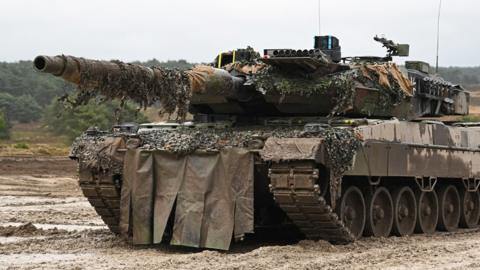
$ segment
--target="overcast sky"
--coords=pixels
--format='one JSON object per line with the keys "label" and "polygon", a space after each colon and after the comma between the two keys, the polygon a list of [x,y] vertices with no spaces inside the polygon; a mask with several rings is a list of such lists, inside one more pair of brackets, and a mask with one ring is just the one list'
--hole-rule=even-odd
{"label": "overcast sky", "polygon": [[[249,45],[260,51],[266,48],[312,48],[313,36],[319,32],[318,13],[318,0],[244,0],[240,1],[222,0],[70,0],[0,0],[0,61],[14,61],[31,59],[38,54],[63,54],[103,59],[118,59],[126,61],[155,59],[164,60],[184,59],[194,62],[210,62],[219,52]],[[340,39],[343,55],[384,55],[384,49],[372,39],[375,34],[381,34],[400,43],[407,43],[411,45],[409,58],[435,63],[436,27],[438,0],[320,0],[321,34],[332,34]],[[443,0],[441,27],[440,66],[480,66],[480,0]]]}

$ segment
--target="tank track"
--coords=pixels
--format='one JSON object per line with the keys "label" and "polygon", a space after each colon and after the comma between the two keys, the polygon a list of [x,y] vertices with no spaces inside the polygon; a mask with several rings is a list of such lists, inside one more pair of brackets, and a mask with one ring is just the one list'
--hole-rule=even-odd
{"label": "tank track", "polygon": [[111,231],[117,234],[119,233],[120,207],[121,183],[120,178],[106,172],[100,172],[84,168],[79,168],[79,184],[83,193],[98,214]]}
{"label": "tank track", "polygon": [[337,244],[345,244],[353,242],[355,238],[348,228],[342,222],[332,208],[321,194],[319,185],[317,183],[318,175],[318,171],[313,164],[308,162],[297,164],[273,164],[268,172],[271,180],[270,188],[276,201],[280,207],[304,235],[308,239],[316,240],[321,239]]}

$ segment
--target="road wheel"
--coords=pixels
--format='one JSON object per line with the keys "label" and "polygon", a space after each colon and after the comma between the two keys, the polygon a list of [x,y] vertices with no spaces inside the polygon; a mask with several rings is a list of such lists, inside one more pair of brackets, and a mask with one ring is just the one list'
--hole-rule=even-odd
{"label": "road wheel", "polygon": [[392,228],[393,222],[393,205],[392,198],[389,191],[384,187],[380,187],[375,190],[372,194],[367,195],[366,203],[367,209],[365,233],[366,236],[385,237],[389,236]]}
{"label": "road wheel", "polygon": [[417,210],[415,196],[411,188],[407,187],[398,187],[393,193],[394,215],[393,229],[393,233],[398,236],[402,236],[409,235],[413,234],[416,224]]}
{"label": "road wheel", "polygon": [[469,192],[465,189],[462,188],[460,193],[461,205],[460,226],[464,228],[475,228],[478,226],[478,222],[480,217],[480,197],[478,192]]}
{"label": "road wheel", "polygon": [[437,226],[439,213],[438,199],[435,191],[427,192],[423,192],[419,190],[416,192],[417,210],[417,221],[415,229],[415,232],[419,233],[423,233],[430,234],[435,232]]}
{"label": "road wheel", "polygon": [[438,193],[439,207],[439,216],[438,229],[444,231],[456,231],[458,227],[460,218],[461,207],[460,206],[460,197],[457,188],[453,185],[448,185],[440,188]]}
{"label": "road wheel", "polygon": [[340,218],[345,225],[356,239],[362,235],[364,229],[366,216],[365,213],[365,201],[362,193],[359,188],[354,186],[350,186],[345,192],[342,197],[340,205],[337,208],[337,212]]}

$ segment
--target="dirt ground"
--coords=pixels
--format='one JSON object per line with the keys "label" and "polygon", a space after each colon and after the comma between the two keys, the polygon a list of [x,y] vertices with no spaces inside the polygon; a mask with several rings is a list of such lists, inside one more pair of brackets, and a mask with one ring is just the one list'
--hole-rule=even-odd
{"label": "dirt ground", "polygon": [[455,269],[480,268],[480,230],[461,231],[455,234],[439,233],[432,236],[416,236],[403,238],[373,239],[363,239],[353,244],[342,246],[333,246],[323,241],[302,241],[288,245],[280,242],[264,243],[254,239],[245,243],[235,244],[230,252],[221,252],[209,250],[198,250],[167,246],[134,247],[111,234],[82,195],[76,184],[74,164],[66,159],[42,158],[0,158],[0,269],[378,269]]}

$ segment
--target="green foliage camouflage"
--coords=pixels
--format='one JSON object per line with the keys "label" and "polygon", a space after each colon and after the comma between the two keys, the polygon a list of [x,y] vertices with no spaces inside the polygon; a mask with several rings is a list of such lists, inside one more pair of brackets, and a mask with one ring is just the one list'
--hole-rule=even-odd
{"label": "green foliage camouflage", "polygon": [[391,88],[380,85],[378,75],[371,73],[371,79],[364,76],[359,69],[353,69],[319,77],[313,77],[302,75],[285,73],[278,69],[273,67],[267,67],[256,74],[254,79],[257,86],[261,91],[268,93],[275,93],[282,97],[299,95],[307,97],[316,94],[328,96],[334,106],[330,113],[333,116],[346,112],[353,107],[355,81],[359,82],[368,87],[374,89],[381,89],[378,93],[370,95],[364,99],[365,103],[362,107],[362,113],[369,115],[373,114],[378,115],[388,114],[393,106],[397,105],[404,101],[406,97],[399,84],[390,74],[388,78]]}
{"label": "green foliage camouflage", "polygon": [[331,93],[337,93],[337,95],[331,97],[334,104],[336,104],[331,113],[333,116],[348,109],[352,105],[353,93],[353,76],[354,78],[356,73],[354,70],[325,76],[312,78],[305,76],[295,75],[284,73],[278,69],[270,66],[257,73],[254,80],[259,90],[268,93],[276,93],[283,97],[291,95],[295,95],[310,96],[314,94],[323,94],[328,95]]}
{"label": "green foliage camouflage", "polygon": [[[320,77],[312,78],[305,76],[295,75],[287,73],[282,73],[282,71],[274,67],[270,66],[265,68],[255,75],[255,81],[258,88],[266,92],[275,92],[284,95],[296,95],[309,96],[317,93],[324,94],[331,89],[340,85],[344,88],[348,88],[351,89],[350,85],[339,84],[337,81],[342,79],[338,76],[332,75]],[[343,76],[346,73],[342,73]]]}

